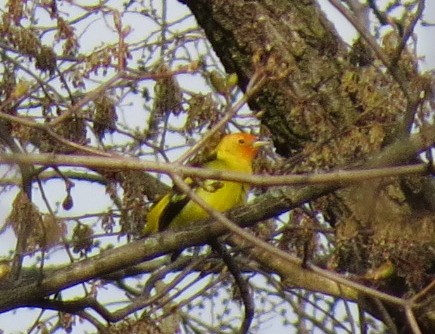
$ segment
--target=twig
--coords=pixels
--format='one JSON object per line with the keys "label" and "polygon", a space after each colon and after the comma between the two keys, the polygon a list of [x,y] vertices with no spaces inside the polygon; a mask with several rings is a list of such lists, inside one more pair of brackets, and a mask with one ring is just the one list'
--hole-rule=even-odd
{"label": "twig", "polygon": [[425,1],[423,0],[419,0],[417,10],[412,20],[406,28],[406,29],[401,40],[399,45],[398,46],[395,54],[392,58],[391,60],[391,64],[392,66],[396,66],[405,47],[408,40],[412,34],[418,21],[421,17],[423,13],[425,6]]}
{"label": "twig", "polygon": [[411,307],[407,306],[405,309],[406,316],[409,324],[411,328],[413,334],[422,334],[422,333],[415,318],[414,314]]}
{"label": "twig", "polygon": [[386,309],[379,299],[375,298],[371,299],[373,300],[381,314],[383,322],[386,324],[388,331],[392,334],[399,334],[397,327],[395,323]]}
{"label": "twig", "polygon": [[240,331],[241,334],[247,334],[252,322],[255,311],[254,301],[247,282],[243,277],[241,271],[239,267],[236,263],[223,244],[217,239],[214,239],[209,241],[210,246],[220,255],[225,264],[232,275],[239,289],[242,301],[243,301],[245,311],[245,315]]}
{"label": "twig", "polygon": [[[25,254],[27,247],[28,239],[31,229],[31,222],[27,222],[19,221],[18,223],[16,234],[17,239],[13,261],[12,265],[11,276],[14,281],[17,281],[20,277],[24,254]],[[31,205],[32,191],[32,182],[34,169],[32,165],[22,164],[18,163],[21,173],[22,180],[21,185],[23,195],[27,197],[26,201]],[[15,154],[24,154],[23,150],[15,143],[5,122],[0,119],[0,143],[6,146]],[[31,219],[31,217],[27,217],[27,219]],[[21,194],[17,195],[21,197]]]}
{"label": "twig", "polygon": [[228,110],[224,117],[215,124],[212,129],[207,132],[199,141],[186,152],[177,159],[175,163],[180,164],[184,162],[192,156],[196,154],[210,139],[214,135],[228,123],[234,116],[248,101],[254,94],[256,94],[266,81],[266,77],[263,72],[259,71],[254,73],[249,82],[246,92],[240,100],[232,107]]}
{"label": "twig", "polygon": [[0,164],[15,164],[13,163],[32,165],[64,166],[111,169],[112,170],[128,170],[151,171],[170,175],[174,172],[184,176],[194,176],[199,178],[208,179],[224,180],[241,182],[261,187],[265,187],[291,185],[308,185],[325,184],[346,185],[350,183],[378,178],[394,176],[417,175],[424,175],[428,173],[428,164],[424,163],[401,166],[374,168],[367,169],[362,166],[360,170],[341,170],[323,173],[301,174],[293,174],[276,176],[266,175],[253,175],[237,172],[223,172],[207,169],[184,166],[172,163],[161,163],[146,161],[125,157],[115,157],[117,156],[105,157],[72,155],[34,154],[0,154]]}
{"label": "twig", "polygon": [[366,42],[370,46],[377,56],[388,70],[391,74],[399,86],[408,101],[412,101],[410,93],[409,85],[407,81],[402,72],[400,72],[398,67],[392,65],[391,61],[387,57],[385,53],[373,37],[360,21],[354,16],[337,0],[329,0],[330,3],[350,22]]}

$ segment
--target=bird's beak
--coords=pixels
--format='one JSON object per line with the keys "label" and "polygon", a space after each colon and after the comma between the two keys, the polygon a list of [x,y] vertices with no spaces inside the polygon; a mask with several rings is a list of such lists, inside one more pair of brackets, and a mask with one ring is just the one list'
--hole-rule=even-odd
{"label": "bird's beak", "polygon": [[256,148],[260,148],[262,147],[271,145],[271,142],[269,141],[258,141],[260,140],[253,142],[253,147]]}

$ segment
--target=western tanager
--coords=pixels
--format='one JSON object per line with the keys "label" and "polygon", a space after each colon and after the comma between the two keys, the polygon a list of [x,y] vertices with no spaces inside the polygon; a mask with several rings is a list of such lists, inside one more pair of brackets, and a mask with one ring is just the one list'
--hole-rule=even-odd
{"label": "western tanager", "polygon": [[[165,196],[153,206],[148,214],[145,229],[145,235],[164,230],[168,228],[178,228],[186,225],[192,222],[204,220],[208,217],[207,213],[186,195],[174,190]],[[262,141],[258,141],[255,135],[244,133],[236,133],[224,136],[213,152],[209,160],[202,165],[202,167],[215,170],[230,171],[252,174],[252,163],[260,147],[266,144]],[[185,182],[195,189],[196,194],[203,199],[213,208],[218,211],[223,212],[227,211],[234,207],[242,204],[246,202],[249,185],[232,181],[202,180],[195,181],[191,178],[187,178]]]}

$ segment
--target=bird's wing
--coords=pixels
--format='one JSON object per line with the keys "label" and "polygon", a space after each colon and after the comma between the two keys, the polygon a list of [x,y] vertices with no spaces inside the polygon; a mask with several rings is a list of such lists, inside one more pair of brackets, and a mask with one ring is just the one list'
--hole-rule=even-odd
{"label": "bird's wing", "polygon": [[169,194],[169,200],[167,204],[164,208],[159,218],[158,229],[159,232],[166,230],[175,217],[180,213],[190,200],[190,199],[187,195],[179,194]]}
{"label": "bird's wing", "polygon": [[[166,204],[161,213],[159,218],[158,229],[159,232],[166,230],[169,226],[175,217],[177,217],[184,207],[189,203],[190,199],[186,194],[181,193],[179,189],[174,185],[174,186],[170,194],[167,195],[168,199]],[[183,180],[193,189],[197,188],[200,184],[199,180],[194,179],[189,177]]]}

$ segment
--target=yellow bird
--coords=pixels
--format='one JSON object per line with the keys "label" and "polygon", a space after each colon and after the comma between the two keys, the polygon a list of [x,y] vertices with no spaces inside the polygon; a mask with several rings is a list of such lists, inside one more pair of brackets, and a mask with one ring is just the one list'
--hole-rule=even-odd
{"label": "yellow bird", "polygon": [[[207,212],[200,207],[186,195],[176,191],[172,191],[151,207],[147,217],[147,223],[145,227],[145,235],[162,231],[171,228],[178,228],[188,225],[193,222],[204,220],[208,217]],[[202,167],[214,170],[239,172],[248,174],[252,174],[252,163],[260,147],[265,145],[267,142],[259,141],[257,137],[251,134],[243,133],[225,135],[216,148],[208,161],[202,165]],[[214,209],[221,212],[227,211],[246,202],[247,196],[249,189],[249,185],[237,182],[212,180],[207,180],[196,182],[191,178],[184,180],[194,189],[196,194],[200,197]]]}

